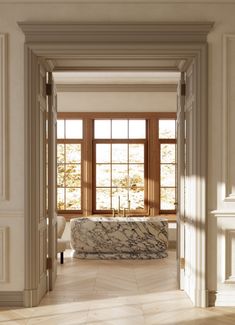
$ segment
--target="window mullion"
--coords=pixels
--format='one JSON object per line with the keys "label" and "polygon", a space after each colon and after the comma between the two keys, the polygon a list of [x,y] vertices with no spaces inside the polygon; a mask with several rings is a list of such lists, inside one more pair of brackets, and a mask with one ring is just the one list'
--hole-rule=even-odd
{"label": "window mullion", "polygon": [[[66,210],[67,203],[66,201],[67,197],[66,192],[66,173],[67,175],[66,170],[67,170],[66,157],[66,142],[65,140],[64,147],[64,209]],[[64,120],[64,138],[66,138],[66,120]]]}
{"label": "window mullion", "polygon": [[[84,121],[84,137],[83,156],[82,169],[83,167],[82,180],[82,193],[83,191],[82,200],[83,213],[86,217],[92,214],[93,201],[93,197],[96,195],[93,196],[93,189],[95,189],[95,175],[96,173],[93,167],[92,159],[93,155],[93,152],[95,152],[95,147],[93,147],[93,120],[89,118],[85,118]],[[94,156],[95,158],[95,153]]]}

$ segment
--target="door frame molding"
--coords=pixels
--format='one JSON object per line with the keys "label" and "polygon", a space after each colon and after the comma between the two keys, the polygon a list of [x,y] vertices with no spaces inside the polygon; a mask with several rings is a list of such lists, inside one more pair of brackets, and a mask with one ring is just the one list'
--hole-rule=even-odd
{"label": "door frame molding", "polygon": [[[157,70],[153,62],[159,59],[167,60],[172,59],[179,61],[178,70],[182,72],[189,61],[195,60],[197,75],[197,109],[195,113],[195,127],[194,140],[196,151],[196,191],[195,195],[196,205],[196,250],[195,254],[196,278],[195,306],[206,307],[208,303],[208,295],[206,283],[206,193],[207,167],[207,113],[208,109],[207,96],[207,35],[213,26],[211,22],[195,23],[168,23],[148,24],[89,24],[67,23],[32,23],[22,22],[18,24],[25,35],[25,279],[24,302],[26,307],[38,305],[40,298],[40,290],[37,279],[39,252],[37,238],[37,225],[35,217],[37,206],[37,189],[34,183],[36,170],[35,151],[34,144],[38,136],[35,126],[36,120],[36,99],[37,76],[36,69],[39,59],[51,65],[51,70],[56,69],[56,59],[75,59],[85,63],[83,70],[92,68],[112,70]],[[110,66],[105,66],[108,61]]]}

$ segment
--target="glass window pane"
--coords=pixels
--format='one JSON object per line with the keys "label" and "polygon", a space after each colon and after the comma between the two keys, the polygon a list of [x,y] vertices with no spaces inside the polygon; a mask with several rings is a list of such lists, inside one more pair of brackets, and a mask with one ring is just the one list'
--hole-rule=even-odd
{"label": "glass window pane", "polygon": [[111,185],[111,165],[105,164],[98,164],[100,165],[96,165],[96,186],[99,187],[103,187],[105,186],[110,187]]}
{"label": "glass window pane", "polygon": [[[112,207],[118,210],[119,204],[120,201],[120,209],[127,208],[128,208],[128,190],[123,188],[113,188],[112,191]],[[122,213],[122,211],[119,212]]]}
{"label": "glass window pane", "polygon": [[130,204],[130,208],[133,209],[144,209],[144,189],[142,188],[134,188],[136,189],[131,189],[129,193]]}
{"label": "glass window pane", "polygon": [[129,138],[132,139],[142,139],[146,138],[146,120],[129,120]]}
{"label": "glass window pane", "polygon": [[120,197],[122,196],[120,190],[123,190],[119,188],[112,188],[112,208],[116,209],[117,211],[120,207]]}
{"label": "glass window pane", "polygon": [[174,144],[161,144],[160,147],[161,152],[160,153],[161,159],[161,163],[175,163],[175,151],[176,145]]}
{"label": "glass window pane", "polygon": [[112,120],[112,138],[115,139],[124,139],[128,138],[128,120]]}
{"label": "glass window pane", "polygon": [[66,187],[80,187],[81,185],[81,166],[76,164],[67,164],[66,167],[65,181]]}
{"label": "glass window pane", "polygon": [[129,183],[131,188],[133,189],[137,187],[144,186],[144,165],[142,164],[132,164],[134,165],[129,165]]}
{"label": "glass window pane", "polygon": [[175,210],[175,204],[174,206],[175,200],[175,188],[161,188],[160,208],[162,210]]}
{"label": "glass window pane", "polygon": [[112,144],[112,162],[115,163],[127,163],[128,155],[128,144]]}
{"label": "glass window pane", "polygon": [[65,138],[64,129],[64,120],[57,120],[57,138],[59,139],[63,139]]}
{"label": "glass window pane", "polygon": [[128,166],[126,165],[112,165],[112,186],[115,187],[128,187]]}
{"label": "glass window pane", "polygon": [[66,144],[66,163],[80,163],[81,161],[81,144]]}
{"label": "glass window pane", "polygon": [[81,192],[80,188],[68,188],[70,189],[66,189],[66,210],[80,210],[81,208]]}
{"label": "glass window pane", "polygon": [[111,159],[111,153],[110,155],[111,145],[109,144],[96,144],[96,162],[99,163],[110,163]]}
{"label": "glass window pane", "polygon": [[94,135],[95,139],[110,139],[111,137],[111,120],[95,120],[94,123]]}
{"label": "glass window pane", "polygon": [[64,174],[65,170],[65,165],[63,164],[58,164],[57,167],[57,186],[60,187],[65,187],[64,177],[65,173]]}
{"label": "glass window pane", "polygon": [[144,163],[144,145],[142,144],[129,144],[129,163]]}
{"label": "glass window pane", "polygon": [[161,166],[161,186],[164,187],[166,186],[173,187],[175,186],[175,165],[171,164],[164,164],[162,165]]}
{"label": "glass window pane", "polygon": [[64,144],[57,144],[57,163],[64,163],[65,159],[65,155],[64,151],[65,147]]}
{"label": "glass window pane", "polygon": [[83,121],[81,120],[66,120],[66,138],[69,139],[82,139],[83,137]]}
{"label": "glass window pane", "polygon": [[111,209],[111,202],[110,191],[110,187],[109,189],[103,188],[97,188],[96,191],[96,209],[99,210],[107,210]]}
{"label": "glass window pane", "polygon": [[175,138],[176,136],[175,123],[176,125],[175,120],[159,120],[159,137],[160,139],[164,139]]}
{"label": "glass window pane", "polygon": [[57,188],[57,209],[60,210],[64,210],[65,208],[65,190],[62,188]]}

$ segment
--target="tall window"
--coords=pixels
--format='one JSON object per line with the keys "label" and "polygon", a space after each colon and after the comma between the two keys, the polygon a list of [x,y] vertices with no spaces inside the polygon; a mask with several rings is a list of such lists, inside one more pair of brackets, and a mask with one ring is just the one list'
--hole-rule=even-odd
{"label": "tall window", "polygon": [[146,147],[146,120],[118,119],[97,120],[94,121],[94,140],[95,166],[94,170],[95,174],[95,212],[104,210],[129,208],[128,209],[134,211],[143,211],[145,207],[145,196],[147,191],[147,187],[145,183],[146,178],[147,166],[145,157]]}
{"label": "tall window", "polygon": [[127,214],[145,215],[149,213],[154,215],[175,213],[176,183],[176,142],[175,113],[125,113],[60,113],[57,125],[57,202],[58,212],[66,216],[78,214],[90,215],[96,213],[111,214],[113,209],[117,210],[128,209]]}
{"label": "tall window", "polygon": [[168,212],[175,211],[176,186],[176,137],[175,120],[165,119],[160,119],[158,127],[159,133],[160,155],[160,211],[164,212]]}
{"label": "tall window", "polygon": [[57,207],[59,211],[64,212],[74,211],[75,210],[80,212],[82,208],[81,203],[82,192],[81,190],[82,168],[82,153],[83,131],[83,121],[79,120],[59,119],[57,122]]}

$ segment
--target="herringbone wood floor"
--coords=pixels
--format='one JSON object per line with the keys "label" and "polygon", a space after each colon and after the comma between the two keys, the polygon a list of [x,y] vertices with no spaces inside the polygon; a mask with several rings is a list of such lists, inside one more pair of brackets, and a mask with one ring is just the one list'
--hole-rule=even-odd
{"label": "herringbone wood floor", "polygon": [[64,266],[58,266],[58,277],[55,290],[46,295],[38,308],[0,308],[0,325],[26,324],[55,325],[68,325],[72,324],[95,325],[149,325],[153,324],[166,325],[235,325],[235,308],[211,308],[205,309],[193,308],[184,292],[177,290],[175,252],[170,250],[168,259],[143,261],[139,260],[133,261],[124,260],[120,261],[104,261],[74,260],[67,255]]}

